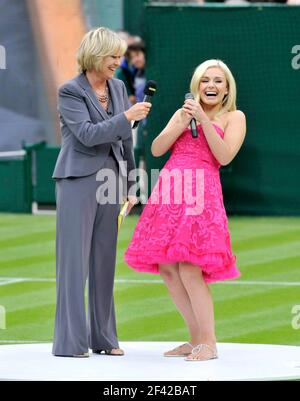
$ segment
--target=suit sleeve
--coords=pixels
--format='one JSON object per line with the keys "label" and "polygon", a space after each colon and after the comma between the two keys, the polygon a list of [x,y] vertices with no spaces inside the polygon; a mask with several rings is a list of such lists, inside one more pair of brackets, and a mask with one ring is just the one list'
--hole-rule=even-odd
{"label": "suit sleeve", "polygon": [[68,86],[64,86],[59,89],[58,108],[60,114],[65,123],[80,142],[87,147],[91,147],[97,145],[116,142],[120,140],[126,140],[131,138],[131,125],[123,112],[112,117],[112,118],[95,124],[91,122],[89,112],[82,95],[77,92],[75,88]]}

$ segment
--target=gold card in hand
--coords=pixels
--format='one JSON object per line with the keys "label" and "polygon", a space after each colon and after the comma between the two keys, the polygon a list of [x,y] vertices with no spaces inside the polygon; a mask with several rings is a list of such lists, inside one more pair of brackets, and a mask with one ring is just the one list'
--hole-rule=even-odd
{"label": "gold card in hand", "polygon": [[127,210],[129,203],[129,201],[126,201],[122,207],[118,217],[118,231],[119,231],[122,224],[124,220],[127,215]]}

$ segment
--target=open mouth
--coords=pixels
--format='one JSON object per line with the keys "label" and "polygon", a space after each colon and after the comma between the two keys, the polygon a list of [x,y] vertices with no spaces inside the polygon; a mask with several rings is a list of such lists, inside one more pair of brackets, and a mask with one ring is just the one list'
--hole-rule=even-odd
{"label": "open mouth", "polygon": [[215,98],[217,96],[217,92],[211,91],[207,91],[206,93],[205,91],[205,96],[209,98]]}

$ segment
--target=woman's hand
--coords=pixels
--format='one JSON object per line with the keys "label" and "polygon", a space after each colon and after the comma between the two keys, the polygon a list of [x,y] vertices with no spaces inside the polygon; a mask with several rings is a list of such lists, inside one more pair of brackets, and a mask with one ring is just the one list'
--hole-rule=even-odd
{"label": "woman's hand", "polygon": [[186,99],[182,109],[191,117],[189,118],[194,118],[201,123],[203,121],[209,120],[201,105],[196,100],[190,99]]}
{"label": "woman's hand", "polygon": [[128,215],[133,207],[138,201],[137,197],[132,195],[128,195],[127,199],[129,202],[129,206],[128,204],[126,215]]}
{"label": "woman's hand", "polygon": [[187,111],[183,108],[179,110],[178,117],[178,122],[182,127],[183,130],[189,126],[192,118]]}
{"label": "woman's hand", "polygon": [[147,117],[148,114],[152,105],[151,103],[147,102],[140,102],[135,104],[130,108],[126,111],[124,113],[128,121],[139,121]]}

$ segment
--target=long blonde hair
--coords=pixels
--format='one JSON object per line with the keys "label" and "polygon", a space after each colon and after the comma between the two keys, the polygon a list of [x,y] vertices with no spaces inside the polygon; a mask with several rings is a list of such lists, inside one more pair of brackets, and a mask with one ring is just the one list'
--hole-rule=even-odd
{"label": "long blonde hair", "polygon": [[232,111],[236,110],[236,97],[237,93],[235,80],[230,70],[226,64],[222,60],[216,59],[211,59],[205,61],[196,67],[190,83],[190,91],[194,96],[195,100],[201,103],[200,98],[199,87],[201,79],[207,69],[213,67],[217,67],[221,69],[224,73],[227,81],[228,89],[228,94],[224,98],[222,103],[222,107],[216,115],[216,117],[228,111]]}

